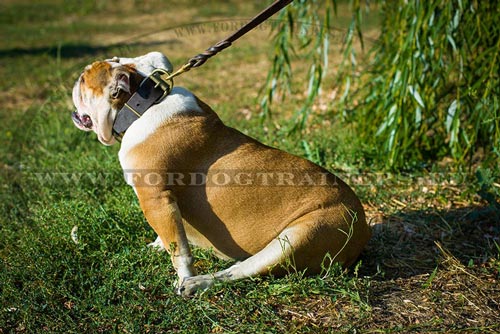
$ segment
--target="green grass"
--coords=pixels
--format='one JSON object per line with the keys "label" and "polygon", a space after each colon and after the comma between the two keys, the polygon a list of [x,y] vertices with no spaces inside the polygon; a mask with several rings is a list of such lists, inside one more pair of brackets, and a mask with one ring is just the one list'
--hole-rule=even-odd
{"label": "green grass", "polygon": [[[499,330],[500,212],[496,205],[499,170],[463,172],[439,166],[406,174],[384,174],[372,167],[367,151],[350,127],[338,124],[325,113],[317,112],[303,132],[289,135],[291,101],[285,101],[277,107],[274,118],[262,124],[259,118],[258,90],[264,82],[270,54],[267,31],[255,32],[204,65],[180,78],[175,82],[194,91],[215,109],[227,123],[271,145],[308,158],[339,174],[353,186],[363,201],[375,235],[358,263],[347,272],[333,266],[327,276],[304,277],[298,272],[283,278],[261,277],[228,284],[220,284],[190,300],[175,296],[173,285],[175,274],[167,254],[153,251],[145,246],[156,237],[145,220],[133,192],[123,180],[117,157],[118,147],[105,147],[97,142],[95,135],[81,132],[73,126],[70,115],[73,110],[70,95],[73,83],[85,65],[95,60],[116,55],[139,55],[157,48],[170,56],[176,66],[224,36],[188,35],[177,41],[174,31],[167,32],[160,44],[149,44],[152,39],[134,40],[128,45],[115,44],[130,38],[119,15],[129,14],[162,23],[160,28],[191,22],[193,13],[203,15],[249,17],[260,5],[195,10],[186,1],[174,3],[178,15],[167,14],[163,2],[151,2],[163,8],[154,14],[132,1],[125,1],[120,9],[84,0],[79,8],[66,2],[52,0],[33,5],[29,2],[7,1],[1,5],[0,77],[0,96],[3,102],[0,117],[0,333],[122,333],[324,333],[332,332],[401,333],[434,331],[492,333]],[[196,266],[200,272],[214,272],[231,264],[217,259],[209,252],[195,249]],[[134,29],[134,35],[154,31],[154,24],[141,31],[131,23],[127,29]],[[71,232],[77,225],[78,245],[72,240]],[[108,15],[115,19],[103,20]]]}

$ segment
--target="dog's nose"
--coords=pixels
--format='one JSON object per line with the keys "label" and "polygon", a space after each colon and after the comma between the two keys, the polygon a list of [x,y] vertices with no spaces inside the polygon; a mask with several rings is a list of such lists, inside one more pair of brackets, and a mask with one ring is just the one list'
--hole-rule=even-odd
{"label": "dog's nose", "polygon": [[84,127],[87,129],[91,129],[93,125],[91,118],[87,115],[85,114],[81,116],[77,113],[79,112],[74,111],[72,114],[72,118],[75,123],[82,127]]}
{"label": "dog's nose", "polygon": [[90,129],[90,127],[91,129],[93,124],[91,119],[90,116],[86,115],[82,115],[81,119],[82,123],[83,126]]}

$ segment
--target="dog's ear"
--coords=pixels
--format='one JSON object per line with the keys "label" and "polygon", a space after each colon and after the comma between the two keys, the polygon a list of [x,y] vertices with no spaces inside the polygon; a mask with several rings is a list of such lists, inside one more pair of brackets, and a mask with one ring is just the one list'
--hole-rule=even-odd
{"label": "dog's ear", "polygon": [[123,92],[130,94],[130,73],[124,68],[116,68],[113,74],[113,79],[110,91],[110,96],[113,100],[119,98],[120,94]]}

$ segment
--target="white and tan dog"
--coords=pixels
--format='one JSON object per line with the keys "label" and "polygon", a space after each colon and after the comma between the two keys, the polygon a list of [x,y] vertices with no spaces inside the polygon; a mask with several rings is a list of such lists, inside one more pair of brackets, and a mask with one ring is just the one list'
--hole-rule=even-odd
{"label": "white and tan dog", "polygon": [[[205,289],[218,280],[234,280],[266,273],[285,274],[284,263],[291,264],[297,270],[311,274],[318,273],[328,264],[325,259],[348,266],[356,260],[371,235],[361,203],[352,190],[343,182],[322,168],[306,160],[264,145],[232,128],[225,126],[212,109],[184,88],[174,87],[167,97],[147,110],[144,115],[132,124],[122,139],[119,158],[128,183],[133,186],[147,220],[158,235],[155,245],[166,245],[178,275],[178,293],[186,297],[199,289]],[[136,58],[115,58],[111,60],[96,62],[86,67],[73,88],[73,100],[77,110],[73,115],[73,120],[79,129],[96,132],[99,141],[106,145],[116,143],[111,130],[117,113],[146,76],[155,68],[172,69],[169,61],[161,53],[155,52]],[[206,275],[196,275],[189,244],[212,250],[221,258],[241,261],[223,271]]]}

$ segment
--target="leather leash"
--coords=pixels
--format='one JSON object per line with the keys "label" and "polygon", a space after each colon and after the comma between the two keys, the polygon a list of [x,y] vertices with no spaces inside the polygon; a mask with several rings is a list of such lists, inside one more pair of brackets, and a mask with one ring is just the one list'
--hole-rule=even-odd
{"label": "leather leash", "polygon": [[258,14],[249,22],[243,26],[230,36],[218,42],[201,53],[191,58],[179,69],[171,74],[167,71],[163,69],[157,69],[150,75],[144,79],[139,88],[130,98],[118,113],[113,124],[113,136],[120,142],[128,127],[154,104],[159,102],[170,93],[173,86],[173,78],[183,73],[188,71],[192,68],[201,66],[210,58],[231,45],[238,39],[253,29],[293,1],[294,0],[277,0]]}
{"label": "leather leash", "polygon": [[280,10],[292,2],[294,0],[277,0],[257,15],[253,19],[227,38],[220,41],[203,52],[189,59],[188,62],[175,72],[167,77],[166,80],[170,79],[180,74],[188,71],[192,68],[201,66],[211,57],[215,55],[224,49],[232,45],[232,43],[263,22]]}

